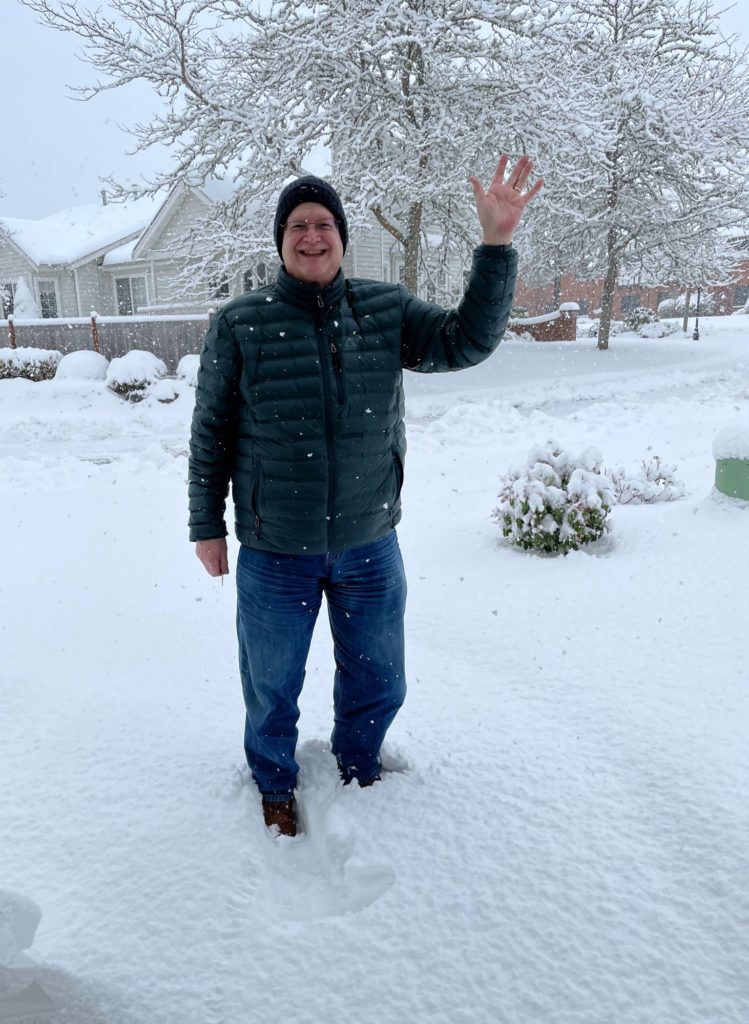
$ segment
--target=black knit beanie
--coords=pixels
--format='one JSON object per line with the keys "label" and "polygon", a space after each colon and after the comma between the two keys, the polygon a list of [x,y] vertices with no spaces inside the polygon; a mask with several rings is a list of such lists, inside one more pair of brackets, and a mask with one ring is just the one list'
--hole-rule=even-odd
{"label": "black knit beanie", "polygon": [[312,175],[307,175],[292,182],[283,189],[279,197],[274,223],[274,234],[279,255],[282,255],[282,244],[283,228],[290,213],[299,205],[306,202],[317,203],[326,207],[337,220],[344,253],[347,247],[348,235],[346,218],[340,198],[334,188],[325,181]]}

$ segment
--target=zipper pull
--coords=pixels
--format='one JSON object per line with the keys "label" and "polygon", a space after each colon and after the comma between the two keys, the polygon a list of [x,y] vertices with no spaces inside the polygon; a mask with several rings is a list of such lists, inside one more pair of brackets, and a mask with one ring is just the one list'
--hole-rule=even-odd
{"label": "zipper pull", "polygon": [[333,355],[337,354],[338,350],[334,342],[332,340],[330,343],[330,350]]}
{"label": "zipper pull", "polygon": [[317,304],[320,309],[324,309],[324,302],[323,298],[321,294],[317,294]]}

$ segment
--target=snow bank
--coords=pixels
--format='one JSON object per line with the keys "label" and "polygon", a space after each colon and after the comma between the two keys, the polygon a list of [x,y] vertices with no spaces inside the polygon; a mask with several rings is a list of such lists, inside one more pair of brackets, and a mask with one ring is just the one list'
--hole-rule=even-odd
{"label": "snow bank", "polygon": [[89,350],[83,350],[70,353],[63,357],[59,363],[55,375],[55,379],[105,381],[109,365],[108,361],[102,354]]}
{"label": "snow bank", "polygon": [[734,459],[749,460],[749,424],[738,422],[728,425],[721,430],[716,436],[713,443],[713,455],[716,460]]}

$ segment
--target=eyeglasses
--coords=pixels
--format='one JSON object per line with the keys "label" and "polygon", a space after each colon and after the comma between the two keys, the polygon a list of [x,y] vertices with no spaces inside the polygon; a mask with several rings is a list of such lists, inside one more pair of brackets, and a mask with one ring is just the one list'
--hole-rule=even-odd
{"label": "eyeglasses", "polygon": [[284,226],[286,231],[288,231],[292,236],[301,238],[310,228],[322,235],[327,235],[338,230],[338,222],[332,219],[326,219],[312,222],[305,220],[288,221]]}

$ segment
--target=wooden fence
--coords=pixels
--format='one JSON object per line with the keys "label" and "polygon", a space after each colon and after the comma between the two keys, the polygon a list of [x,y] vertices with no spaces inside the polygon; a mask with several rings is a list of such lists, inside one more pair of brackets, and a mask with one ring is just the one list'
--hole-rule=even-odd
{"label": "wooden fence", "polygon": [[64,355],[70,352],[89,349],[100,352],[108,359],[121,356],[134,349],[141,349],[151,352],[163,360],[172,374],[185,354],[200,354],[210,314],[156,316],[100,317],[93,313],[90,317],[57,319],[23,320],[12,318],[0,322],[0,331],[5,328],[10,348],[26,347],[58,350]]}

